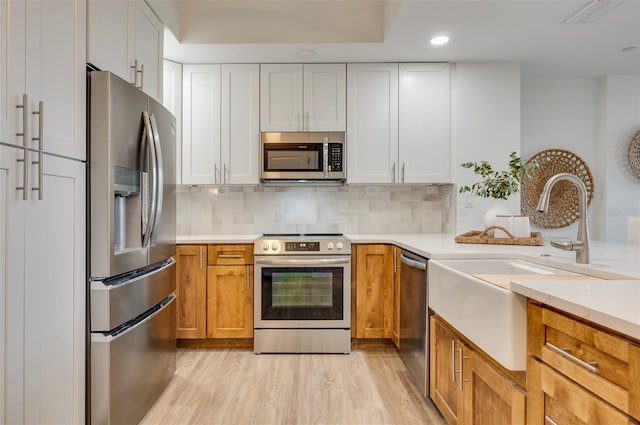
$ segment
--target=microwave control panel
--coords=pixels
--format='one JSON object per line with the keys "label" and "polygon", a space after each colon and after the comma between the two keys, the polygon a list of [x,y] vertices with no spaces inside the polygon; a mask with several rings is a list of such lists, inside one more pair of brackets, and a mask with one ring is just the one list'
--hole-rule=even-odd
{"label": "microwave control panel", "polygon": [[339,143],[329,143],[329,157],[328,159],[329,171],[339,172],[343,171],[343,144]]}

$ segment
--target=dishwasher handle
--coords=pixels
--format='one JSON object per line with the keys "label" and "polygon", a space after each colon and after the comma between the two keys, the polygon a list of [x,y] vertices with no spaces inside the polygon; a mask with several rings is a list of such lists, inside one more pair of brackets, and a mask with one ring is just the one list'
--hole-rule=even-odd
{"label": "dishwasher handle", "polygon": [[402,263],[414,268],[425,271],[427,270],[427,265],[426,261],[420,261],[410,258],[406,257],[403,252],[403,254],[401,254],[401,261]]}

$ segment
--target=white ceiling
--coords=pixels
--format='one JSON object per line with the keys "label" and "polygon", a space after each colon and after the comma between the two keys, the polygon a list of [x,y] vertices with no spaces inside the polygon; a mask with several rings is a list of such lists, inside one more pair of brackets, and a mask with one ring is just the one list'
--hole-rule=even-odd
{"label": "white ceiling", "polygon": [[[640,74],[640,0],[627,0],[592,24],[562,24],[563,20],[586,4],[587,0],[540,0],[532,1],[510,0],[435,1],[427,0],[382,2],[367,0],[147,0],[176,37],[169,32],[165,38],[165,57],[183,63],[342,62],[395,61],[519,61],[525,74],[544,75],[596,76],[614,74]],[[452,38],[448,45],[437,47],[429,45],[429,38],[442,32]],[[317,52],[313,58],[301,59],[295,53],[303,48]],[[625,54],[621,49],[632,46],[637,48]]]}

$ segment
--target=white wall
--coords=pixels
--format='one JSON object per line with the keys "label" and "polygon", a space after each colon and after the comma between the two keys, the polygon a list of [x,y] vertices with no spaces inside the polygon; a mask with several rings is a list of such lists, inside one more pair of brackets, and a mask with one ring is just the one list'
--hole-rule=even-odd
{"label": "white wall", "polygon": [[[459,164],[470,161],[486,160],[497,170],[507,169],[510,152],[520,152],[520,65],[513,63],[501,63],[463,62],[457,64],[453,78],[452,128],[453,152],[454,163],[452,173],[458,187],[472,184],[477,181],[477,177],[471,170],[463,169]],[[492,201],[467,194],[457,194],[457,233],[484,229],[483,216]],[[519,196],[512,196],[509,200],[511,212],[518,213],[520,209]]]}
{"label": "white wall", "polygon": [[[551,148],[562,148],[576,153],[588,164],[594,178],[595,187],[594,198],[588,210],[591,239],[615,242],[627,242],[627,218],[640,215],[640,181],[629,171],[627,155],[628,145],[632,136],[640,127],[640,76],[618,76],[602,78],[541,77],[522,77],[522,156],[525,160],[540,151]],[[577,223],[561,229],[540,229],[546,237],[561,237],[574,238],[577,234]]]}

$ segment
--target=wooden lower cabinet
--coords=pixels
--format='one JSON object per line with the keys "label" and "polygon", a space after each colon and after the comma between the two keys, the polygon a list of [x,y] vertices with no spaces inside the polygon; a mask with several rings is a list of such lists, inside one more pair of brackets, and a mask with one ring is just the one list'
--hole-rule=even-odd
{"label": "wooden lower cabinet", "polygon": [[178,245],[176,257],[177,262],[176,269],[177,274],[176,285],[177,319],[177,339],[200,339],[206,337],[207,293],[207,245]]}
{"label": "wooden lower cabinet", "polygon": [[207,330],[206,334],[208,338],[253,338],[253,266],[249,265],[239,266],[209,266],[207,276]]}
{"label": "wooden lower cabinet", "polygon": [[357,283],[356,294],[356,338],[390,338],[391,334],[393,311],[393,248],[389,245],[374,245],[360,244],[356,246],[357,253],[356,276]]}
{"label": "wooden lower cabinet", "polygon": [[502,424],[515,425],[525,424],[525,393],[518,385],[500,372],[480,353],[471,348],[462,337],[436,316],[430,316],[430,396],[433,401],[449,424],[490,425]]}

